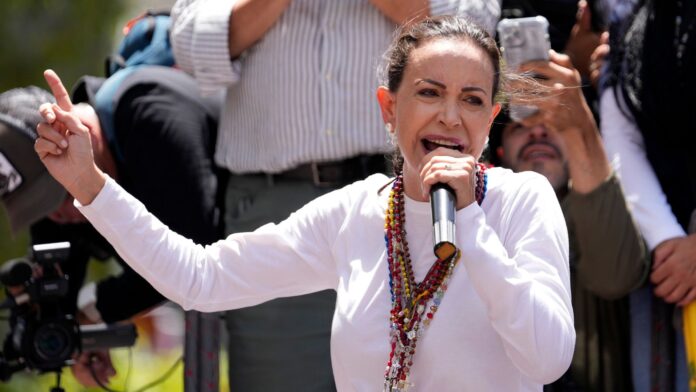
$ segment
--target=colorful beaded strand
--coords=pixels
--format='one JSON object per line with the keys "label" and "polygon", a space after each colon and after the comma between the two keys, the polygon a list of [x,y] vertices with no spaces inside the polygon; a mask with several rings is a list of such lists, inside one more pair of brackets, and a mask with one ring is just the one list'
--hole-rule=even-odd
{"label": "colorful beaded strand", "polygon": [[[423,333],[422,326],[428,327],[443,298],[454,268],[461,256],[459,249],[455,255],[447,259],[437,259],[430,268],[422,282],[416,285],[406,239],[403,185],[403,177],[400,173],[393,183],[385,220],[385,239],[387,251],[390,290],[392,301],[392,309],[390,313],[390,340],[391,350],[385,373],[384,391],[399,392],[407,390],[411,385],[408,379],[418,339]],[[478,204],[482,203],[487,190],[487,176],[485,165],[477,164],[475,193]]]}

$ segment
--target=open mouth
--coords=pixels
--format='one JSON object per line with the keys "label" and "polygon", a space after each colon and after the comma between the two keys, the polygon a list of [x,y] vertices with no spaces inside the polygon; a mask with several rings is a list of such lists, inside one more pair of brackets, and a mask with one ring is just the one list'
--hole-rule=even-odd
{"label": "open mouth", "polygon": [[558,159],[560,155],[559,151],[553,146],[549,144],[543,143],[536,143],[529,145],[522,150],[521,158],[524,160],[547,160]]}
{"label": "open mouth", "polygon": [[463,150],[462,146],[456,143],[449,140],[443,139],[422,139],[422,143],[425,149],[429,152],[434,150],[440,147],[442,147],[450,149],[461,152]]}

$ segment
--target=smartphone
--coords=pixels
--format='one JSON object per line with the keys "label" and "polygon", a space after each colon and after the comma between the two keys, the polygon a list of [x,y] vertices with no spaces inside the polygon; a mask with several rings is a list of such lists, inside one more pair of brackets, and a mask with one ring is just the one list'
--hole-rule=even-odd
{"label": "smartphone", "polygon": [[[545,17],[541,16],[509,19],[502,19],[497,26],[497,31],[503,57],[507,67],[512,71],[516,71],[520,65],[529,61],[549,59],[550,41],[548,30],[549,23]],[[510,116],[513,120],[518,121],[537,112],[537,108],[533,106],[509,105]]]}
{"label": "smartphone", "polygon": [[587,4],[591,13],[591,30],[597,33],[601,33],[608,30],[608,15],[610,15],[611,9],[611,5],[608,1],[604,0],[587,0]]}

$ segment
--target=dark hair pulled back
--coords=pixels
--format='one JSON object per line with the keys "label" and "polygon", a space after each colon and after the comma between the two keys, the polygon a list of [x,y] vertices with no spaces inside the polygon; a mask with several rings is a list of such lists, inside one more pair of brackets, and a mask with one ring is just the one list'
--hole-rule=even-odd
{"label": "dark hair pulled back", "polygon": [[[391,92],[396,92],[399,88],[412,51],[430,40],[445,38],[467,40],[483,50],[490,60],[494,70],[492,96],[493,101],[499,100],[498,94],[501,89],[501,56],[495,41],[483,28],[466,18],[458,16],[440,16],[423,19],[425,20],[414,24],[403,26],[397,30],[395,37],[385,55],[385,64],[382,70],[382,82]],[[403,166],[403,158],[397,148],[393,156],[393,167],[395,174],[399,173]]]}
{"label": "dark hair pulled back", "polygon": [[483,29],[475,23],[463,17],[453,16],[441,16],[426,19],[418,23],[401,27],[397,32],[396,36],[385,55],[386,62],[383,72],[383,83],[393,92],[397,91],[402,81],[404,72],[409,60],[411,52],[429,40],[441,38],[463,39],[468,40],[482,49],[488,56],[494,68],[494,75],[492,96],[494,99],[500,88],[500,53],[494,39]]}

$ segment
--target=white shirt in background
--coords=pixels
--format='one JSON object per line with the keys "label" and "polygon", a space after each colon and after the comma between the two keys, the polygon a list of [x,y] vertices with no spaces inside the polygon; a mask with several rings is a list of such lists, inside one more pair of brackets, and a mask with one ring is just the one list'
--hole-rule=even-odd
{"label": "white shirt in background", "polygon": [[[363,154],[385,153],[391,150],[375,98],[378,83],[377,70],[397,26],[366,0],[293,0],[264,37],[235,61],[231,61],[228,46],[229,15],[235,0],[179,0],[172,9],[173,24],[171,35],[177,65],[195,77],[204,91],[226,89],[226,100],[221,116],[215,158],[218,164],[236,174],[255,172],[278,173],[310,162],[335,161]],[[500,5],[498,0],[430,0],[430,10],[433,15],[452,14],[467,15],[482,24],[489,32],[493,32],[500,14]]]}

